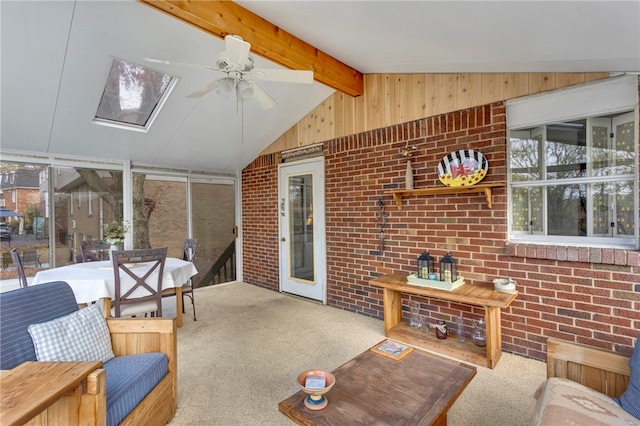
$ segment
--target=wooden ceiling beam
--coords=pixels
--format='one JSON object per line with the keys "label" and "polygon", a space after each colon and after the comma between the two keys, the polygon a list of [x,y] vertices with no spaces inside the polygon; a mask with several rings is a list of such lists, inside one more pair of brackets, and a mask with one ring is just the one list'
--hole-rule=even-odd
{"label": "wooden ceiling beam", "polygon": [[231,1],[152,0],[138,0],[138,1],[198,28],[210,34],[223,38],[229,34],[239,35],[250,44],[253,52],[270,60],[291,69],[313,71],[315,80],[335,89],[353,96],[363,95],[363,75],[359,72],[244,8]]}

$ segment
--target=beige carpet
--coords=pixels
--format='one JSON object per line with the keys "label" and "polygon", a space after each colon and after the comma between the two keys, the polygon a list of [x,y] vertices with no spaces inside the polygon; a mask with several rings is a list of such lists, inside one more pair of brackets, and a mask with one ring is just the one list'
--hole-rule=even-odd
{"label": "beige carpet", "polygon": [[[170,425],[289,425],[294,424],[278,412],[277,403],[299,390],[294,379],[300,371],[311,368],[334,369],[385,338],[381,321],[243,283],[229,283],[195,290],[198,321],[194,322],[188,299],[183,328],[178,329],[178,411]],[[478,367],[478,373],[449,412],[449,425],[530,425],[530,412],[534,391],[545,378],[546,365],[541,362],[505,353],[494,370]],[[169,299],[165,303],[166,315],[175,313],[175,302]]]}

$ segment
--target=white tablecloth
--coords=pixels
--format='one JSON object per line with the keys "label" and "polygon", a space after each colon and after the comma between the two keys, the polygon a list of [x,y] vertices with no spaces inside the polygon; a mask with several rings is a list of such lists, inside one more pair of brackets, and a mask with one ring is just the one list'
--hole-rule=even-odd
{"label": "white tablecloth", "polygon": [[[113,267],[111,261],[97,261],[73,264],[57,268],[39,271],[30,285],[35,285],[53,281],[66,281],[72,289],[78,303],[89,303],[104,298],[115,299],[115,281]],[[183,286],[190,278],[198,273],[193,263],[176,258],[166,258],[162,284],[164,289]],[[124,293],[134,282],[132,278],[125,274],[121,274],[122,292]],[[141,264],[132,269],[137,275],[142,275],[151,267]],[[157,271],[151,277],[157,277]],[[139,289],[142,293],[144,296],[144,291]]]}

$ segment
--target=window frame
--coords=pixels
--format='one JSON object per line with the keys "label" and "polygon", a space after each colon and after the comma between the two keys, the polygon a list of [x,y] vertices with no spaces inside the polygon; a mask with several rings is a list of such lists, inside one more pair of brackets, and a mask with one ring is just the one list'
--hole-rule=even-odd
{"label": "window frame", "polygon": [[[153,68],[148,66],[124,59],[116,57],[112,57],[106,74],[103,86],[103,90],[97,105],[92,122],[98,125],[146,133],[150,129],[172,92],[179,80],[179,77]],[[100,108],[108,91],[107,89],[112,71],[115,65],[116,61],[120,61],[129,65],[135,66],[164,75],[170,79],[166,87],[152,109],[144,125],[137,124],[118,120],[114,117],[110,118],[106,117],[98,117]]]}

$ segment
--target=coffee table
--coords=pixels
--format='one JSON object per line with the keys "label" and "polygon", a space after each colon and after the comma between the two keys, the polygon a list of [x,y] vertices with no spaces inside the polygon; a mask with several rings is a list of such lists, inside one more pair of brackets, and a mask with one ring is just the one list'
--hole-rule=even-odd
{"label": "coffee table", "polygon": [[304,402],[306,394],[300,391],[279,403],[279,411],[299,425],[447,425],[447,412],[475,375],[476,367],[437,356],[415,348],[411,353],[398,360],[392,359],[368,350],[347,362],[332,372],[336,378],[336,382],[332,389],[325,395],[328,400],[328,406],[321,410],[313,411],[305,407]]}

